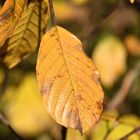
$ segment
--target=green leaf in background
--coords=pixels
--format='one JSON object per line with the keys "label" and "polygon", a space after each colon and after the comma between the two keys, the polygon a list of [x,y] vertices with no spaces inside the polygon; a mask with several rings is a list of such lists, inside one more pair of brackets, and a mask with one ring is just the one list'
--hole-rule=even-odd
{"label": "green leaf in background", "polygon": [[[115,128],[115,129],[111,131],[106,140],[119,140],[121,138],[125,136],[133,130],[135,129],[133,127],[126,124],[121,124],[119,125]],[[133,134],[126,140],[139,140],[139,136],[138,135],[134,133],[135,134]]]}
{"label": "green leaf in background", "polygon": [[[140,122],[139,118],[134,115],[126,115],[119,117],[116,112],[112,111],[114,112],[105,112],[102,117],[102,121],[101,119],[98,124],[93,129],[90,134],[91,138],[91,140],[118,140],[123,137],[125,136],[135,129],[140,126]],[[136,133],[132,133],[134,134],[130,135],[128,140],[139,140],[139,135]]]}
{"label": "green leaf in background", "polygon": [[33,73],[29,73],[28,75],[27,73],[21,82],[18,87],[16,87],[12,85],[7,88],[5,93],[1,101],[5,106],[3,107],[3,111],[5,115],[13,129],[21,135],[25,137],[30,136],[36,136],[45,131],[48,132],[49,128],[53,135],[57,136],[58,140],[59,140],[61,136],[60,134],[59,127],[49,116],[45,109],[41,100],[41,99],[38,87],[37,86],[35,75]]}
{"label": "green leaf in background", "polygon": [[72,129],[68,129],[67,132],[66,140],[87,140],[85,135],[81,135],[77,130]]}

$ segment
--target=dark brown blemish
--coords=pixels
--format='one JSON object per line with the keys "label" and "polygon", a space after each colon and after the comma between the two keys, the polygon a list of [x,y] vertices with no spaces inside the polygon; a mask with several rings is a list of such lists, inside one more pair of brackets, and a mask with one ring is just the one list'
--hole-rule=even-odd
{"label": "dark brown blemish", "polygon": [[10,16],[13,10],[13,7],[10,7],[6,10],[8,11],[6,11],[0,15],[0,21],[4,19],[5,20],[9,19]]}
{"label": "dark brown blemish", "polygon": [[80,95],[77,96],[78,101],[82,101],[83,99],[84,98]]}
{"label": "dark brown blemish", "polygon": [[87,107],[87,110],[90,110],[90,107]]}
{"label": "dark brown blemish", "polygon": [[98,101],[96,103],[98,109],[101,110],[103,107],[102,102]]}
{"label": "dark brown blemish", "polygon": [[51,37],[55,36],[55,34],[50,34]]}
{"label": "dark brown blemish", "polygon": [[83,134],[83,130],[82,125],[80,120],[77,120],[76,125],[76,130],[79,130],[81,134]]}
{"label": "dark brown blemish", "polygon": [[57,77],[61,78],[62,77],[64,76],[62,75],[57,75]]}

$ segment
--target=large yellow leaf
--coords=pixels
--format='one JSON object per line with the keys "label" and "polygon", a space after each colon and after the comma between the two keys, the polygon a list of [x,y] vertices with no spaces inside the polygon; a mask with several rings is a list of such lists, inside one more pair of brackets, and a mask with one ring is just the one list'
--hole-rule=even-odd
{"label": "large yellow leaf", "polygon": [[[21,60],[25,58],[35,50],[38,44],[38,40],[39,24],[38,19],[39,21],[39,7],[37,2],[33,2],[26,6],[25,8],[21,18],[20,19],[18,25],[17,25],[13,34],[6,45],[8,45],[6,50],[3,51],[3,47],[0,49],[3,61],[6,63],[9,68],[11,68],[18,64]],[[43,1],[42,6],[42,13],[41,28],[41,32],[43,31],[46,25],[45,17],[46,5]]]}
{"label": "large yellow leaf", "polygon": [[102,89],[100,85],[98,72],[94,66],[92,61],[86,56],[82,48],[81,42],[72,34],[61,27],[57,26],[50,29],[44,36],[41,42],[41,46],[40,46],[36,70],[37,68],[37,77],[40,89],[43,95],[43,101],[45,105],[47,110],[56,122],[70,128],[74,128],[78,130],[83,133],[92,127],[99,119],[102,109],[103,97],[103,93]]}
{"label": "large yellow leaf", "polygon": [[0,11],[0,48],[3,45],[7,38],[9,38],[11,34],[12,34],[17,23],[21,15],[26,2],[26,0],[6,0],[5,4],[4,5]]}

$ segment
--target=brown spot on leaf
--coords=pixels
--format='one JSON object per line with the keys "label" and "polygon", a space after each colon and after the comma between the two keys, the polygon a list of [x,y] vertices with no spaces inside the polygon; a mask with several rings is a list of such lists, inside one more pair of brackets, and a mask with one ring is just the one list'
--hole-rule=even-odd
{"label": "brown spot on leaf", "polygon": [[83,129],[79,116],[79,114],[76,114],[74,121],[75,127],[75,129],[80,131],[81,134],[83,134]]}
{"label": "brown spot on leaf", "polygon": [[84,98],[80,95],[77,96],[78,101],[82,101],[83,99]]}
{"label": "brown spot on leaf", "polygon": [[13,10],[13,7],[9,7],[5,12],[0,15],[0,22],[2,19],[6,20],[11,16],[9,15],[13,15],[11,14]]}
{"label": "brown spot on leaf", "polygon": [[50,34],[51,37],[55,36],[55,34]]}
{"label": "brown spot on leaf", "polygon": [[79,51],[83,51],[83,47],[82,49],[81,45],[77,45],[75,46]]}
{"label": "brown spot on leaf", "polygon": [[94,71],[93,75],[90,77],[92,77],[92,81],[93,79],[96,84],[100,84],[100,80],[99,73],[98,71]]}
{"label": "brown spot on leaf", "polygon": [[45,82],[44,85],[42,87],[41,93],[44,94],[48,94],[51,88],[53,83],[51,82],[47,84]]}
{"label": "brown spot on leaf", "polygon": [[56,76],[59,78],[63,77],[63,75],[60,75],[60,74]]}
{"label": "brown spot on leaf", "polygon": [[97,107],[100,111],[103,107],[102,103],[99,101],[97,103],[96,101]]}

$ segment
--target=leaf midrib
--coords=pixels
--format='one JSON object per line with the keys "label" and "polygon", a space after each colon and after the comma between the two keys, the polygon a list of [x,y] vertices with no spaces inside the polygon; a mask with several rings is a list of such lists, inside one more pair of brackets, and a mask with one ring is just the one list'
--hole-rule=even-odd
{"label": "leaf midrib", "polygon": [[[82,125],[80,117],[78,103],[76,93],[76,91],[73,80],[72,81],[72,77],[70,73],[69,67],[67,63],[66,57],[65,57],[62,44],[58,30],[56,24],[55,26],[58,38],[60,45],[61,50],[64,60],[64,64],[65,62],[66,67],[70,80],[71,84],[73,88],[74,94],[76,98],[77,109],[78,111],[77,110],[78,113],[79,121],[82,127]],[[81,128],[82,130],[84,129],[82,128]]]}

